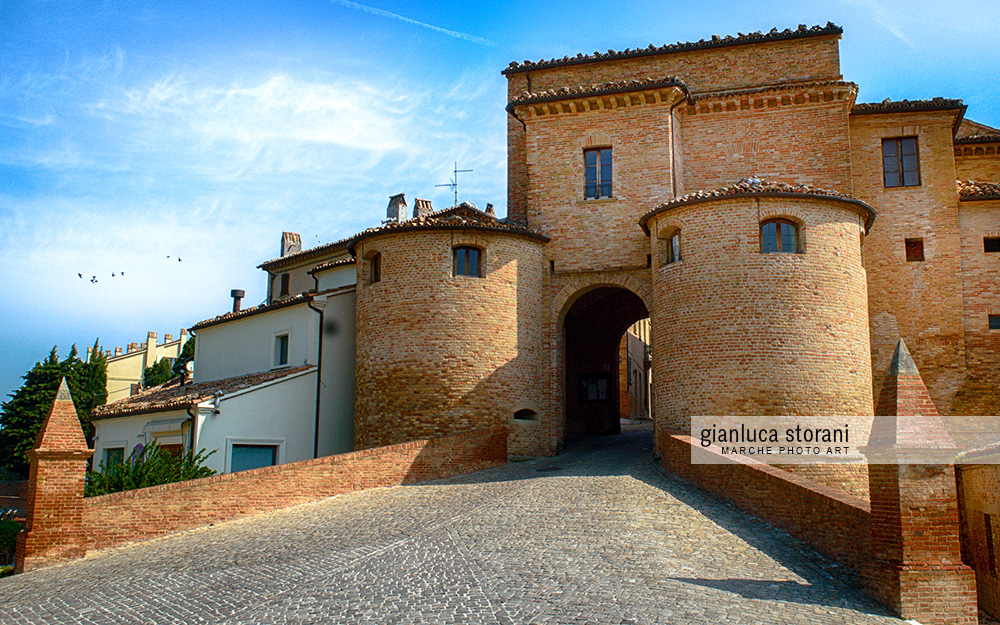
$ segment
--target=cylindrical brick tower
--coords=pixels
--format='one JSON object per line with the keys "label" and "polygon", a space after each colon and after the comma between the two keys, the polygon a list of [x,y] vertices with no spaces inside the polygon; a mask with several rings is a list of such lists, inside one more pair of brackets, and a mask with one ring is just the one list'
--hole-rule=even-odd
{"label": "cylindrical brick tower", "polygon": [[358,260],[357,303],[355,448],[359,449],[498,425],[512,425],[509,453],[541,453],[541,428],[518,428],[513,425],[543,421],[543,342],[547,316],[543,307],[544,237],[522,227],[503,224],[487,214],[465,205],[427,217],[383,226],[363,233],[350,245]]}
{"label": "cylindrical brick tower", "polygon": [[866,277],[862,262],[863,238],[875,215],[867,204],[840,194],[799,185],[795,186],[751,180],[714,191],[689,194],[667,203],[645,215],[640,222],[652,242],[654,388],[657,428],[688,430],[691,415],[766,415],[867,416],[872,414],[871,370]]}

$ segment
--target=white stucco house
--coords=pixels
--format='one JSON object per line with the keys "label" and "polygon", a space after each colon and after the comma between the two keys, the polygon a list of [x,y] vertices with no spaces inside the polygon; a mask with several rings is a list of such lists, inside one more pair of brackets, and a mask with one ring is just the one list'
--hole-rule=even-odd
{"label": "white stucco house", "polygon": [[[176,380],[93,410],[90,417],[96,428],[94,465],[128,457],[136,447],[156,441],[171,451],[215,451],[205,464],[218,472],[230,472],[346,452],[353,450],[355,343],[355,264],[343,245],[333,244],[302,252],[296,234],[284,233],[281,258],[261,265],[269,274],[268,300],[260,306],[241,310],[237,301],[232,312],[196,324],[190,329],[196,340],[193,374],[187,381]],[[290,289],[289,271],[271,272],[272,265],[280,269],[291,267],[296,279],[296,292]]]}

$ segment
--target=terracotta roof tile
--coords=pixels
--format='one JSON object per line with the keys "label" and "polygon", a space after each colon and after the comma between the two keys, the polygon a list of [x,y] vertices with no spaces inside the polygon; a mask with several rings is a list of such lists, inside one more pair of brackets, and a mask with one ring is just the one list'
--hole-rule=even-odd
{"label": "terracotta roof tile", "polygon": [[211,319],[201,321],[194,325],[190,330],[194,331],[236,319],[242,318],[259,314],[313,300],[313,293],[302,293],[291,297],[273,302],[269,304],[262,304],[254,307],[243,309],[237,312],[229,312],[215,317]]}
{"label": "terracotta roof tile", "polygon": [[967,181],[958,180],[956,183],[960,201],[991,200],[1000,200],[1000,183],[996,183],[966,180]]}
{"label": "terracotta roof tile", "polygon": [[807,37],[842,34],[843,29],[829,21],[825,26],[814,26],[810,28],[800,24],[796,30],[786,29],[780,32],[776,27],[767,33],[756,32],[747,34],[739,33],[737,37],[713,35],[709,40],[702,39],[696,42],[679,42],[658,47],[651,45],[646,48],[620,51],[610,50],[604,53],[598,51],[591,55],[578,54],[574,57],[565,56],[560,59],[541,60],[536,62],[526,60],[522,63],[512,62],[501,74],[509,74],[545,68],[610,60],[624,59],[704,49],[770,42]]}
{"label": "terracotta roof tile", "polygon": [[681,196],[661,205],[644,215],[639,223],[648,236],[649,232],[647,225],[649,219],[655,215],[675,207],[731,197],[745,196],[754,197],[787,197],[820,196],[846,201],[860,207],[866,214],[866,227],[870,227],[875,217],[875,211],[866,203],[846,193],[802,184],[792,184],[772,181],[751,177],[739,181],[730,185],[712,190],[698,191]]}
{"label": "terracotta roof tile", "polygon": [[352,238],[349,237],[336,241],[267,261],[256,267],[266,271],[319,257],[336,252],[342,249],[346,249]]}
{"label": "terracotta roof tile", "polygon": [[1000,134],[979,134],[975,135],[968,135],[956,137],[953,142],[956,144],[967,144],[1000,142]]}
{"label": "terracotta roof tile", "polygon": [[354,264],[356,263],[356,259],[352,257],[343,259],[325,262],[311,269],[308,273],[313,274],[325,270],[348,265]]}
{"label": "terracotta roof tile", "polygon": [[217,393],[228,394],[314,368],[313,364],[257,373],[208,382],[192,383],[180,386],[178,378],[161,385],[147,389],[138,394],[92,410],[90,416],[91,421],[132,415],[166,411],[193,407],[214,397]]}
{"label": "terracotta roof tile", "polygon": [[875,103],[858,103],[853,106],[851,114],[871,114],[901,112],[947,110],[965,109],[961,99],[949,99],[937,97],[930,100],[912,100],[892,101],[888,99]]}
{"label": "terracotta roof tile", "polygon": [[594,84],[564,87],[536,92],[523,92],[508,105],[508,109],[513,106],[599,95],[673,87],[679,87],[690,98],[688,89],[684,82],[673,76],[659,78],[646,78],[625,80],[600,84]]}
{"label": "terracotta roof tile", "polygon": [[470,204],[463,203],[458,206],[438,211],[422,217],[401,222],[391,221],[377,227],[367,229],[354,237],[348,246],[353,255],[356,244],[364,239],[390,231],[401,232],[430,229],[460,229],[489,230],[525,236],[546,242],[550,240],[543,235],[523,226],[499,220],[493,215],[479,210]]}

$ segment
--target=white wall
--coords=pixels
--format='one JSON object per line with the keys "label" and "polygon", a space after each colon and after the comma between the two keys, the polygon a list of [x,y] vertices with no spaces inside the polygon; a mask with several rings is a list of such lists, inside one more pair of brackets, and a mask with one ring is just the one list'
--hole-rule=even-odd
{"label": "white wall", "polygon": [[276,335],[284,333],[289,334],[288,366],[295,367],[304,364],[317,364],[319,314],[303,303],[200,329],[197,333],[195,361],[194,382],[205,382],[275,369],[274,346]]}
{"label": "white wall", "polygon": [[[109,448],[124,447],[124,457],[127,459],[137,444],[146,444],[144,429],[149,422],[173,419],[187,419],[191,417],[184,409],[171,411],[153,413],[95,421],[95,451],[92,462],[92,467],[96,470],[105,457],[105,450]],[[174,440],[172,435],[169,443],[180,442]]]}
{"label": "white wall", "polygon": [[356,284],[357,272],[357,263],[353,263],[321,271],[315,274],[317,281],[317,290],[321,292],[328,290]]}
{"label": "white wall", "polygon": [[[316,300],[325,300],[322,368],[321,413],[319,456],[353,451],[354,415],[356,309],[356,292],[352,289],[325,297],[320,295]],[[351,274],[353,285],[354,265],[350,265]]]}
{"label": "white wall", "polygon": [[314,449],[316,370],[312,370],[224,396],[219,402],[217,415],[210,412],[200,419],[196,446],[210,451],[214,449],[219,450],[207,460],[206,465],[221,473],[228,470],[232,443],[278,444],[279,448],[279,463],[297,461],[312,458]]}

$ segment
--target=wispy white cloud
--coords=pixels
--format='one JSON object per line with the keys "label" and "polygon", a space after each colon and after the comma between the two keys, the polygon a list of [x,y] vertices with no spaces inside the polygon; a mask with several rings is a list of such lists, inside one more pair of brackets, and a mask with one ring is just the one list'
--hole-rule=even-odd
{"label": "wispy white cloud", "polygon": [[873,20],[885,28],[889,33],[910,46],[914,46],[913,41],[907,36],[903,30],[901,18],[902,14],[896,11],[889,10],[880,0],[841,0],[842,3],[864,9],[870,13]]}
{"label": "wispy white cloud", "polygon": [[348,0],[330,0],[331,3],[336,4],[375,15],[392,19],[419,26],[453,37],[486,46],[496,46],[496,43],[490,40],[463,32],[449,30],[394,13]]}

